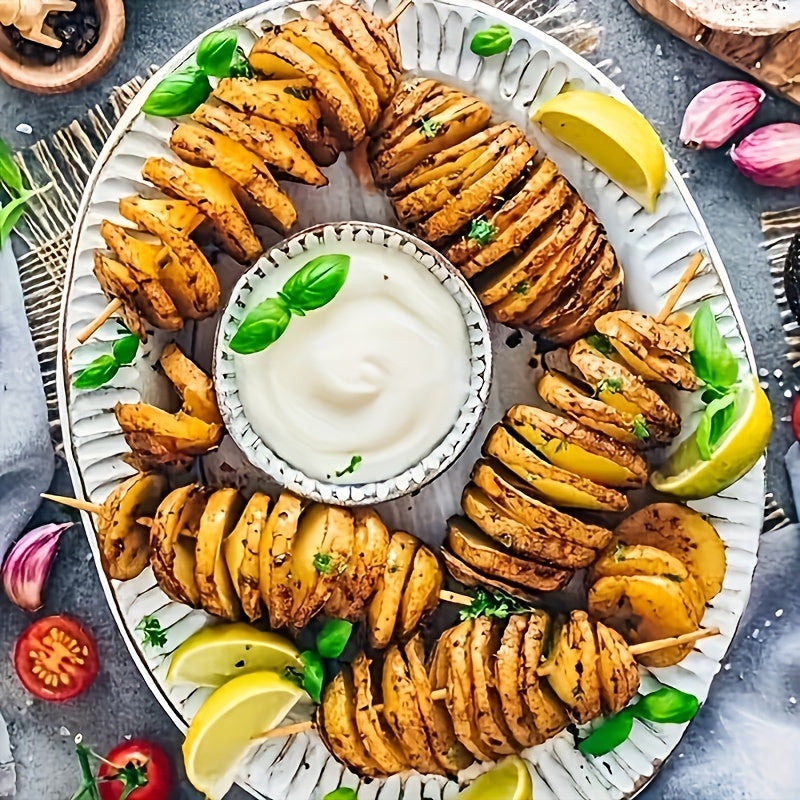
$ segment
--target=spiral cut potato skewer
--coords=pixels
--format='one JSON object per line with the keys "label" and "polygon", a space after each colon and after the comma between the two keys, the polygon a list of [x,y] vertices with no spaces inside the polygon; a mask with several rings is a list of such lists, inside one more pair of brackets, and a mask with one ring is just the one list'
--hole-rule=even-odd
{"label": "spiral cut potato skewer", "polygon": [[[601,623],[592,623],[584,611],[575,611],[560,625],[542,611],[534,610],[527,614],[514,614],[502,622],[488,617],[468,618],[441,635],[427,664],[421,636],[416,635],[403,644],[394,644],[383,653],[380,668],[362,652],[326,686],[315,720],[266,731],[260,738],[285,736],[315,727],[333,755],[349,768],[368,776],[391,775],[408,769],[453,776],[475,760],[490,761],[541,743],[573,723],[586,723],[602,714],[616,714],[632,700],[639,688],[639,671],[634,657],[646,650],[675,646],[675,639],[629,648],[619,634]],[[681,638],[681,642],[694,641],[719,631],[700,631]]]}

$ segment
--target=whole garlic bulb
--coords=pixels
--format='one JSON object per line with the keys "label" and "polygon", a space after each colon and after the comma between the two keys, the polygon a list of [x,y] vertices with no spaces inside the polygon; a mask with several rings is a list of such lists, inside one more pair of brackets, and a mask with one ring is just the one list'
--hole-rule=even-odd
{"label": "whole garlic bulb", "polygon": [[800,124],[792,123],[776,123],[759,128],[750,134],[731,150],[731,158],[738,169],[746,176],[758,184],[771,187],[788,188],[800,185]]}
{"label": "whole garlic bulb", "polygon": [[752,84],[742,81],[731,80],[718,82],[705,88],[692,99],[685,112],[680,133],[680,138],[684,146],[699,149],[707,148],[712,149],[721,147],[739,130],[753,118],[766,95],[762,89]]}

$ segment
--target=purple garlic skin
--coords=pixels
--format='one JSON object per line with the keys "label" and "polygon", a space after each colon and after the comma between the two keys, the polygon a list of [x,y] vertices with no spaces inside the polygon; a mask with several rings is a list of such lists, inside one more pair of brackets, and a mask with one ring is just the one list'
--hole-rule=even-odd
{"label": "purple garlic skin", "polygon": [[788,188],[800,185],[800,124],[792,123],[778,123],[762,127],[752,132],[730,151],[731,158],[740,172],[758,184],[769,187]]}
{"label": "purple garlic skin", "polygon": [[730,80],[716,83],[705,88],[691,100],[685,112],[679,138],[684,146],[696,149],[713,149],[721,147],[739,130],[753,118],[765,96],[765,92],[760,88],[747,82]]}

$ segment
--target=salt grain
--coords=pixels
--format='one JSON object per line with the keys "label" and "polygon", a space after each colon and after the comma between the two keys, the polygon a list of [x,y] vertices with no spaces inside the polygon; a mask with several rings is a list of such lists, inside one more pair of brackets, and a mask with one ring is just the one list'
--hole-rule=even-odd
{"label": "salt grain", "polygon": [[784,612],[783,609],[777,609],[774,615],[777,618],[783,617],[782,616]]}
{"label": "salt grain", "polygon": [[663,50],[661,44],[656,44],[655,49],[655,54],[659,57],[663,55]]}
{"label": "salt grain", "polygon": [[20,133],[28,135],[32,134],[33,130],[32,126],[26,123],[21,123],[16,126],[15,130]]}

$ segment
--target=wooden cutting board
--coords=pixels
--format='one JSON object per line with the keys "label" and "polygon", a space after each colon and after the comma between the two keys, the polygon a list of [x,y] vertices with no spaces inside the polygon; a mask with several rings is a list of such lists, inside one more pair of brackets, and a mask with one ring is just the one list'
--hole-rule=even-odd
{"label": "wooden cutting board", "polygon": [[775,92],[800,105],[800,30],[768,36],[753,36],[745,34],[734,34],[715,30],[700,23],[679,9],[667,0],[627,0],[639,13],[657,22],[673,34],[697,49],[704,51],[745,72],[767,89]]}

